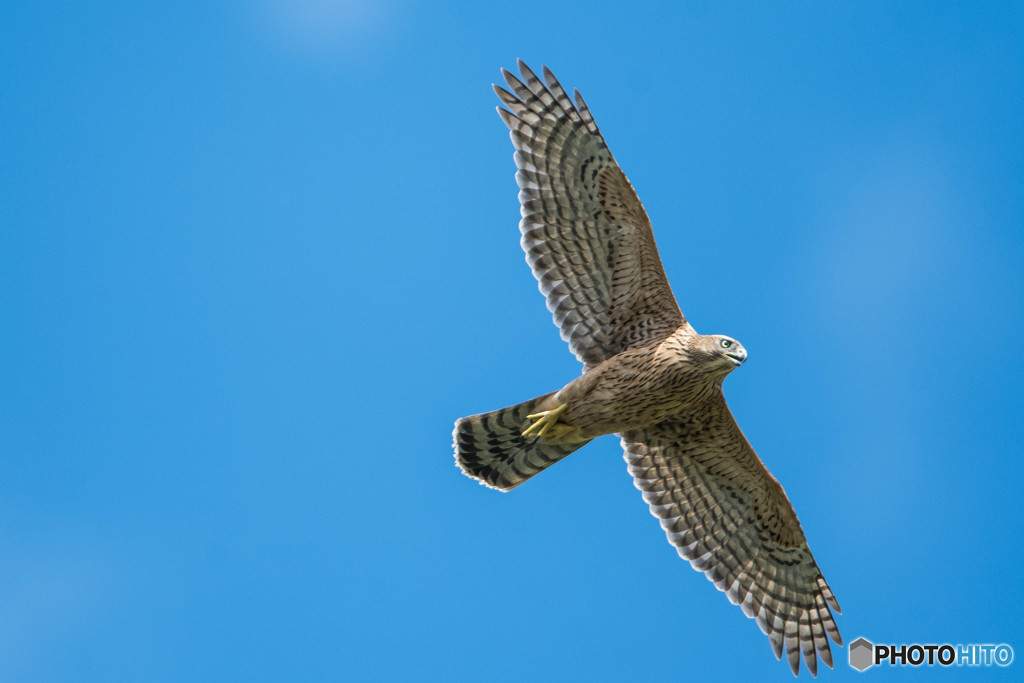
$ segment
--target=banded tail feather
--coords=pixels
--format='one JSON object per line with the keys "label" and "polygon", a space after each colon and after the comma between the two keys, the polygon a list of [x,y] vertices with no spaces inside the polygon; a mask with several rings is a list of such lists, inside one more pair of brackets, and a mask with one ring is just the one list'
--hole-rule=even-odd
{"label": "banded tail feather", "polygon": [[492,488],[508,491],[590,442],[550,444],[542,437],[525,437],[521,434],[531,423],[527,416],[543,410],[542,404],[554,396],[554,392],[504,409],[461,418],[456,421],[453,436],[456,463],[463,473]]}

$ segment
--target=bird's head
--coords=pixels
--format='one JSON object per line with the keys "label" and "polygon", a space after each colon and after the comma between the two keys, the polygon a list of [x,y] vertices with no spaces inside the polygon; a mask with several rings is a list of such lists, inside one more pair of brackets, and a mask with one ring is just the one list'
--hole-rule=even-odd
{"label": "bird's head", "polygon": [[713,374],[725,375],[741,365],[747,359],[747,353],[744,347],[736,340],[723,335],[704,335],[701,340],[701,351],[702,361]]}

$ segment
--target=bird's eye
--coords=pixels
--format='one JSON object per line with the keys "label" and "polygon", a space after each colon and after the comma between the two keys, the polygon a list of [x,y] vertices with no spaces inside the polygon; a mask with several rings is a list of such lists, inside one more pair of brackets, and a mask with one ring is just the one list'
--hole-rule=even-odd
{"label": "bird's eye", "polygon": [[731,347],[732,343],[731,341],[727,339],[723,339],[720,343],[721,347],[727,349]]}

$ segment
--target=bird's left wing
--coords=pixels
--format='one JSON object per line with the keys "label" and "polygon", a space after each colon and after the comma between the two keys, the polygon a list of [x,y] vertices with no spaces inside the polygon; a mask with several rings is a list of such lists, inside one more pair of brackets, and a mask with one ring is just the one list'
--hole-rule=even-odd
{"label": "bird's left wing", "polygon": [[686,419],[663,422],[648,428],[628,431],[621,435],[629,470],[654,516],[659,518],[671,544],[697,570],[702,572],[767,633],[778,659],[784,648],[794,674],[798,672],[801,652],[809,672],[816,676],[818,656],[832,668],[832,655],[826,634],[839,645],[843,644],[830,609],[841,610],[812,555],[794,511],[782,487],[762,463],[738,427],[719,390]]}

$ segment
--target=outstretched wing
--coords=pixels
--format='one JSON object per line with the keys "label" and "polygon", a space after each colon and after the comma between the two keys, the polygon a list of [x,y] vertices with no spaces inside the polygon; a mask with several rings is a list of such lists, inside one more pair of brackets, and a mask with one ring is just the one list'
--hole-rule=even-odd
{"label": "outstretched wing", "polygon": [[685,322],[668,284],[655,244],[649,220],[633,188],[614,159],[578,91],[575,106],[548,68],[544,67],[545,84],[520,59],[519,66],[522,80],[502,69],[512,93],[496,85],[495,91],[508,110],[497,108],[516,147],[517,181],[520,188],[522,246],[560,332],[578,358],[590,367],[623,351],[669,335]]}
{"label": "outstretched wing", "polygon": [[785,648],[794,675],[798,672],[800,653],[813,676],[817,673],[817,655],[831,668],[833,659],[826,634],[839,645],[843,643],[830,609],[841,610],[811,553],[792,506],[778,481],[771,475],[742,434],[730,412],[720,391],[691,417],[621,434],[630,473],[679,554],[705,575],[768,634],[777,659]]}

